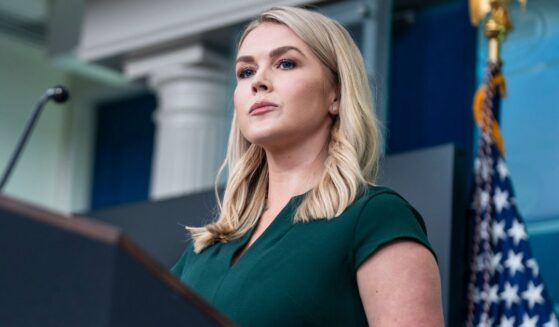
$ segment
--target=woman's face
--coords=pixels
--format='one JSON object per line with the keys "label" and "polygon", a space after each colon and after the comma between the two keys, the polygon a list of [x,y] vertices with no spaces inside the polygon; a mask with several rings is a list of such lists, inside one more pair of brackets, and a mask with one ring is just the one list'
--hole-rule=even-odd
{"label": "woman's face", "polygon": [[266,148],[292,146],[308,140],[316,140],[322,143],[326,142],[332,122],[329,111],[337,110],[337,102],[336,91],[329,72],[303,41],[286,26],[272,23],[263,23],[250,32],[246,37],[240,47],[235,68],[237,79],[237,84],[234,95],[234,104],[238,123],[242,134],[249,142],[260,145]]}

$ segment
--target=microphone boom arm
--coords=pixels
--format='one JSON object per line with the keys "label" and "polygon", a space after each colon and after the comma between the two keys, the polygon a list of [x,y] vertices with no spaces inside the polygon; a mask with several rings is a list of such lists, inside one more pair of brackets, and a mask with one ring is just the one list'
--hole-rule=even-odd
{"label": "microphone boom arm", "polygon": [[37,104],[31,116],[28,120],[23,133],[20,138],[8,164],[4,172],[0,181],[0,193],[2,192],[4,187],[7,182],[14,167],[31,133],[36,122],[46,103],[51,99],[57,102],[65,102],[68,98],[68,93],[62,86],[58,86],[49,89],[41,98]]}

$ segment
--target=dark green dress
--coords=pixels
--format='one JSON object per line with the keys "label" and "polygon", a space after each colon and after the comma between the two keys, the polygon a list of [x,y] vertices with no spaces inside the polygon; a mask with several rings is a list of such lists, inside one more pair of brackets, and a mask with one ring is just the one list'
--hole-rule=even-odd
{"label": "dark green dress", "polygon": [[239,326],[291,326],[367,326],[366,316],[359,295],[356,277],[357,268],[381,246],[396,239],[411,239],[431,248],[427,239],[424,223],[419,214],[401,197],[389,189],[380,187],[371,187],[339,217],[329,220],[320,220],[307,223],[292,223],[292,217],[303,196],[293,197],[264,232],[231,267],[231,261],[234,255],[249,239],[253,230],[241,238],[225,244],[217,243],[205,249],[199,254],[195,254],[191,243],[171,271],[182,281]]}

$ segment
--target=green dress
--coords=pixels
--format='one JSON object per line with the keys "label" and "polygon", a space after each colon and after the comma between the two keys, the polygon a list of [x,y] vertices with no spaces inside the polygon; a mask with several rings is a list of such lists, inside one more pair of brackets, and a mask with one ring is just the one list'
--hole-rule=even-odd
{"label": "green dress", "polygon": [[418,212],[396,193],[384,187],[369,187],[365,193],[344,211],[343,215],[330,220],[323,219],[306,223],[293,223],[292,218],[304,195],[297,196],[291,199],[265,231],[242,255],[235,264],[231,266],[232,257],[249,239],[254,229],[241,238],[227,243],[217,243],[205,249],[199,254],[193,253],[193,246],[189,244],[172,271],[182,281],[239,326],[245,327],[252,326],[367,326],[366,316],[360,299],[356,278],[357,269],[372,254],[383,245],[396,239],[410,239],[422,244],[432,251],[426,236],[424,223]]}

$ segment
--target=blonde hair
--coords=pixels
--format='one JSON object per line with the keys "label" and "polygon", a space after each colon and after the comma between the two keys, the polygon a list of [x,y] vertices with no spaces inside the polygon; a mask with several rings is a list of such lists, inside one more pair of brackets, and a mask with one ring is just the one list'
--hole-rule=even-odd
{"label": "blonde hair", "polygon": [[[378,169],[378,161],[382,142],[379,123],[373,111],[371,94],[362,56],[346,29],[337,22],[318,13],[303,9],[290,7],[275,7],[261,14],[247,26],[239,41],[239,48],[247,35],[262,23],[273,23],[285,25],[307,44],[320,61],[330,70],[339,89],[339,115],[332,125],[328,149],[328,154],[319,183],[307,193],[297,208],[294,218],[294,223],[338,217],[370,184],[374,184]],[[203,227],[188,227],[194,242],[194,249],[196,253],[217,242],[227,242],[241,237],[257,224],[259,218],[265,210],[268,181],[268,170],[264,149],[246,140],[241,133],[234,114],[229,138],[227,155],[216,180],[216,193],[220,210],[218,220]],[[225,168],[230,169],[222,204],[217,193],[217,185]]]}

